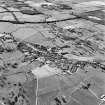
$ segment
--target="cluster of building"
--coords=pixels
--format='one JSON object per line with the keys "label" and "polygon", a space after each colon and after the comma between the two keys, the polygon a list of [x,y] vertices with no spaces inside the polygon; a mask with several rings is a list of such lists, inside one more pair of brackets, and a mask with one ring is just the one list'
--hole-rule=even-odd
{"label": "cluster of building", "polygon": [[[22,62],[29,62],[31,63],[37,61],[41,62],[42,65],[48,64],[50,64],[48,65],[53,64],[58,68],[62,70],[62,72],[66,72],[73,73],[77,71],[79,67],[80,68],[86,67],[84,66],[88,64],[95,68],[96,67],[100,67],[103,71],[105,68],[105,66],[102,64],[95,62],[75,60],[66,58],[66,57],[63,56],[67,54],[68,53],[64,53],[62,52],[63,48],[66,48],[70,47],[66,45],[61,47],[51,47],[51,48],[41,45],[40,45],[36,43],[36,44],[23,41],[16,40],[13,35],[5,33],[4,32],[2,38],[1,36],[1,41],[2,43],[0,48],[1,50],[1,54],[6,51],[7,51],[6,47],[4,46],[6,46],[4,42],[8,41],[7,42],[6,44],[9,45],[7,44],[12,43],[16,46],[12,49],[14,51],[19,50],[24,56],[22,60]],[[77,46],[79,46],[82,44],[80,43],[87,45],[89,48],[89,44],[91,47],[91,43],[87,44],[88,42],[87,43],[82,41],[83,42],[78,42]],[[11,51],[11,46],[8,46],[8,50],[10,50],[7,52],[11,52],[10,49]],[[93,50],[95,49],[90,48]],[[12,66],[15,67],[15,66],[16,65]]]}

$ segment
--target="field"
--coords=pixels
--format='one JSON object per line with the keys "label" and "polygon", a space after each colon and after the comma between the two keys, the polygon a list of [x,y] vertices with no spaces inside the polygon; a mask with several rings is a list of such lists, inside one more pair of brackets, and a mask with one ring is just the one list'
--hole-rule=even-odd
{"label": "field", "polygon": [[31,0],[11,0],[3,2],[2,0],[0,4],[0,104],[4,103],[6,105],[104,105],[103,96],[101,96],[105,94],[105,32],[105,0],[75,0]]}

